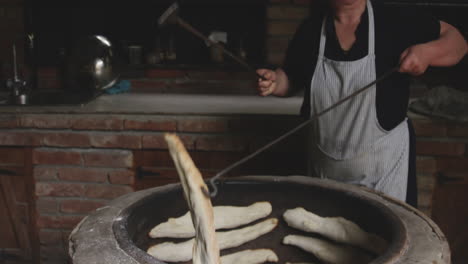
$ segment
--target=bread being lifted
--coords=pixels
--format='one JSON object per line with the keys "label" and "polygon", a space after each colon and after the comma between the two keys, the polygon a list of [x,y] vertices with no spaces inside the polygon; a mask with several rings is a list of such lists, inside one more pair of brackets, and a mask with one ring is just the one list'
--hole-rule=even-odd
{"label": "bread being lifted", "polygon": [[178,136],[174,134],[165,134],[165,139],[168,144],[170,154],[175,164],[183,188],[184,196],[188,204],[190,210],[191,218],[195,231],[195,239],[193,245],[193,264],[220,264],[220,252],[218,243],[216,238],[213,209],[210,198],[206,195],[209,191],[203,179],[201,174],[193,162]]}

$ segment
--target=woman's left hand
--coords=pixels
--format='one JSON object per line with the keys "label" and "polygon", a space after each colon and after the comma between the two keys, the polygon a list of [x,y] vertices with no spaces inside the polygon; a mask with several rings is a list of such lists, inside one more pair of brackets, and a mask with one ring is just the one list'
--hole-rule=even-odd
{"label": "woman's left hand", "polygon": [[426,71],[430,64],[430,58],[428,58],[426,49],[425,44],[418,44],[420,45],[415,45],[408,48],[401,54],[400,59],[400,63],[399,72],[406,73],[416,76],[423,74]]}

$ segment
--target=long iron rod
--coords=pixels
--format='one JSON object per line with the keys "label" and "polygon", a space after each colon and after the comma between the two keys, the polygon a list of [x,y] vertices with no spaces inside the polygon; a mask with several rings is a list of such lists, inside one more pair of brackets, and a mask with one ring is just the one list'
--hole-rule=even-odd
{"label": "long iron rod", "polygon": [[303,122],[291,130],[280,136],[247,156],[225,168],[210,179],[210,184],[212,188],[212,192],[206,195],[213,197],[217,196],[218,190],[216,185],[216,181],[221,177],[233,169],[246,162],[284,139],[293,134],[321,116],[340,105],[363,92],[372,87],[379,82],[385,79],[392,74],[398,70],[398,67],[394,67],[372,82],[365,86],[359,89],[347,96],[341,99],[334,104],[314,115],[309,119],[307,121]]}
{"label": "long iron rod", "polygon": [[259,78],[263,80],[267,79],[263,76],[258,74],[254,68],[248,64],[242,59],[232,53],[217,42],[214,41],[208,38],[196,29],[179,17],[177,17],[177,22],[180,26],[184,28],[206,42],[207,42],[219,48],[226,54],[237,62],[250,72],[254,74]]}

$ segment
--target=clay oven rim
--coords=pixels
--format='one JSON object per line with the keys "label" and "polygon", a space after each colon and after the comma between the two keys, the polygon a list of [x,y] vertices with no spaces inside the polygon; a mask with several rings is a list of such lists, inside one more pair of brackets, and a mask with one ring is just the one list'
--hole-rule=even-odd
{"label": "clay oven rim", "polygon": [[[243,200],[249,193],[248,189],[253,187],[253,196],[258,188],[266,190],[278,188],[285,191],[289,189],[296,193],[295,188],[310,188],[315,191],[323,190],[324,194],[336,196],[340,203],[350,202],[344,206],[354,205],[359,208],[372,209],[367,214],[374,217],[373,221],[379,221],[383,228],[376,232],[390,241],[389,247],[384,253],[373,260],[370,264],[384,264],[396,263],[408,248],[407,231],[405,225],[399,217],[383,203],[369,196],[369,192],[355,187],[351,188],[347,185],[304,177],[282,177],[260,176],[251,176],[224,180],[219,184],[221,197],[224,193],[229,195],[229,189],[244,190],[232,201]],[[158,188],[159,190],[141,198],[121,211],[112,227],[117,243],[122,250],[140,263],[166,264],[148,255],[144,250],[148,245],[147,230],[155,223],[143,218],[141,214],[148,214],[148,218],[151,213],[145,205],[149,203],[154,203],[155,199],[162,200],[174,194],[182,195],[179,183]],[[186,202],[179,198],[179,204],[166,201],[161,202],[168,207],[160,210],[169,215],[158,216],[158,221],[183,214],[188,209],[180,204]],[[336,210],[332,208],[324,209],[322,214],[336,214]],[[272,199],[279,199],[278,197],[286,197],[277,194]],[[273,203],[273,213],[275,213],[275,203]],[[360,219],[357,215],[353,220]],[[153,212],[159,209],[153,207]],[[280,208],[284,213],[285,208]],[[366,222],[372,222],[369,218]],[[281,235],[287,235],[283,231]],[[217,204],[215,199],[212,203]],[[307,205],[303,206],[307,209]]]}

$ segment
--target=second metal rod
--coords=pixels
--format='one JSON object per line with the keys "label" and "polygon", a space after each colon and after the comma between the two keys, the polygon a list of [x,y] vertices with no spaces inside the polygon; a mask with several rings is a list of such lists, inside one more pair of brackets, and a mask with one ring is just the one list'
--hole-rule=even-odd
{"label": "second metal rod", "polygon": [[301,123],[296,127],[275,139],[254,152],[227,167],[218,173],[210,179],[210,184],[213,191],[207,195],[211,197],[215,197],[218,193],[218,189],[216,186],[216,181],[221,177],[236,167],[246,162],[264,151],[303,128],[323,115],[347,101],[353,98],[367,90],[386,78],[398,70],[398,67],[394,67],[386,72],[378,78],[365,86],[357,90],[316,114],[309,119]]}
{"label": "second metal rod", "polygon": [[226,54],[237,62],[250,72],[254,74],[259,78],[263,80],[267,79],[263,76],[258,74],[254,68],[247,63],[242,59],[235,55],[231,52],[218,43],[208,38],[196,29],[179,17],[177,17],[177,23],[182,27],[201,39],[219,48]]}

